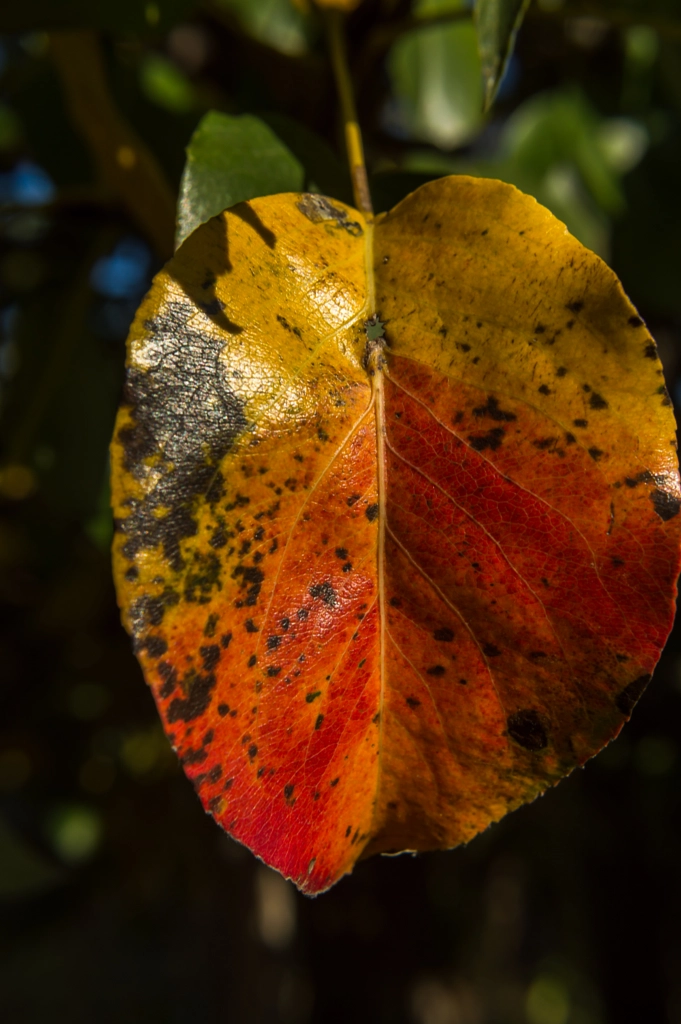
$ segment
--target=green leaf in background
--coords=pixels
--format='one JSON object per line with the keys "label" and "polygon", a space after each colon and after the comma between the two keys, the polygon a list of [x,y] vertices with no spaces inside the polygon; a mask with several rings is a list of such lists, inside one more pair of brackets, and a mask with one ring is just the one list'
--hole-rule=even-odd
{"label": "green leaf in background", "polygon": [[107,0],[23,0],[20,4],[0,3],[0,32],[10,33],[43,30],[76,29],[98,29],[110,31],[125,31],[142,32],[150,30],[164,31],[178,21],[187,17],[197,5],[197,0]]}
{"label": "green leaf in background", "polygon": [[647,131],[639,121],[627,117],[607,118],[600,116],[578,89],[568,88],[534,95],[519,106],[505,124],[495,153],[489,158],[457,158],[429,151],[412,151],[401,160],[400,170],[414,175],[464,173],[503,180],[532,195],[555,214],[581,242],[607,260],[609,256],[611,220],[619,217],[626,211],[622,178],[641,162],[649,143]]}
{"label": "green leaf in background", "polygon": [[197,227],[226,208],[251,198],[284,192],[303,190],[304,172],[301,164],[263,121],[251,115],[232,116],[212,111],[203,117],[191,139],[187,151],[187,160],[182,178],[178,208],[177,241],[178,245]]}
{"label": "green leaf in background", "polygon": [[516,35],[529,4],[529,0],[475,0],[474,13],[481,62],[484,87],[484,107],[487,111],[492,104],[501,81],[509,58],[512,52]]}
{"label": "green leaf in background", "polygon": [[215,0],[215,5],[235,17],[243,31],[258,41],[288,56],[299,56],[307,51],[313,30],[312,19],[298,10],[290,0]]}
{"label": "green leaf in background", "polygon": [[[476,133],[482,124],[482,86],[475,30],[471,22],[463,20],[449,24],[442,23],[416,28],[402,35],[391,49],[388,58],[388,70],[392,81],[395,105],[390,115],[396,133],[419,141],[431,143],[443,149],[450,149],[468,142]],[[414,12],[418,16],[433,16],[463,9],[463,5],[446,0],[422,0]]]}

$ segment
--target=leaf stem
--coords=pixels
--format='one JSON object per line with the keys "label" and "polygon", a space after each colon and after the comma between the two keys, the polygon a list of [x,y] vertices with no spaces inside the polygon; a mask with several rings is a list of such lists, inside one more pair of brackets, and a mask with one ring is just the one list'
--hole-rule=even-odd
{"label": "leaf stem", "polygon": [[331,61],[339,97],[344,125],[346,146],[355,204],[369,221],[374,217],[365,164],[361,132],[359,125],[349,70],[343,26],[343,14],[337,10],[326,10],[325,15]]}

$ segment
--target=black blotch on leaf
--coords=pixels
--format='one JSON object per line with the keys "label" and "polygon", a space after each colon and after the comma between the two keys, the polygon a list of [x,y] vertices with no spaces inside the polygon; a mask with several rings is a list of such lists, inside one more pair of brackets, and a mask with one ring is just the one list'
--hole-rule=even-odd
{"label": "black blotch on leaf", "polygon": [[636,316],[631,316],[628,320],[628,324],[632,327],[637,328],[643,326],[643,321],[640,317]]}
{"label": "black blotch on leaf", "polygon": [[320,598],[328,607],[334,607],[337,603],[338,595],[329,581],[324,582],[312,585],[308,591],[311,597],[315,599]]}
{"label": "black blotch on leaf", "polygon": [[655,343],[651,342],[646,345],[644,351],[644,357],[651,359],[657,359],[657,349]]}
{"label": "black blotch on leaf", "polygon": [[225,703],[218,704],[217,710],[220,717],[224,717],[229,713],[230,709],[229,705]]}
{"label": "black blotch on leaf", "polygon": [[444,675],[446,671],[445,667],[441,665],[437,664],[426,669],[426,674],[436,677],[440,677]]}
{"label": "black blotch on leaf", "polygon": [[168,648],[167,642],[163,638],[159,636],[150,635],[134,643],[134,648],[136,652],[146,650],[148,654],[151,658],[158,658],[167,652]]}
{"label": "black blotch on leaf", "polygon": [[597,461],[603,456],[604,452],[596,447],[591,447],[588,449],[588,453],[594,461]]}
{"label": "black blotch on leaf", "polygon": [[194,328],[195,308],[189,300],[169,302],[154,319],[146,322],[145,360],[152,368],[144,371],[133,367],[128,370],[122,403],[132,420],[118,431],[117,438],[123,448],[125,470],[145,486],[149,480],[148,459],[156,457],[155,484],[145,499],[131,501],[129,514],[118,522],[118,529],[127,536],[122,553],[131,560],[140,551],[162,545],[166,558],[177,572],[182,568],[181,541],[196,534],[195,500],[214,496],[219,464],[247,425],[243,402],[229,386],[219,358],[226,342],[223,338]]}
{"label": "black blotch on leaf", "polygon": [[539,715],[535,710],[525,709],[510,715],[507,720],[507,730],[510,737],[521,746],[530,751],[539,751],[545,749],[548,744],[548,737]]}
{"label": "black blotch on leaf", "polygon": [[584,419],[574,419],[572,424],[576,427],[581,428],[586,428],[588,425],[588,421]]}
{"label": "black blotch on leaf", "polygon": [[314,725],[315,730],[319,730],[320,729],[324,719],[324,715],[323,714],[319,714],[315,722],[315,727]]}
{"label": "black blotch on leaf", "polygon": [[417,698],[413,697],[407,697],[406,702],[409,707],[414,708],[420,706],[421,702]]}
{"label": "black blotch on leaf", "polygon": [[229,645],[232,639],[232,634],[230,631],[229,633],[223,634],[220,639],[220,644],[223,649],[226,649]]}
{"label": "black blotch on leaf", "polygon": [[538,388],[538,392],[544,395],[548,395],[551,394],[551,390],[545,383]]}
{"label": "black blotch on leaf", "polygon": [[255,666],[257,662],[257,656],[254,654],[249,657],[249,659],[247,665],[250,668]]}
{"label": "black blotch on leaf", "polygon": [[567,309],[577,315],[584,307],[584,302],[580,300],[574,300],[566,305]]}
{"label": "black blotch on leaf", "polygon": [[379,514],[379,505],[376,503],[369,505],[365,511],[366,518],[371,522],[375,521]]}
{"label": "black blotch on leaf", "polygon": [[557,368],[556,372],[556,376],[559,377],[564,377],[567,373],[567,368],[563,366],[561,366]]}
{"label": "black blotch on leaf", "polygon": [[232,574],[232,578],[236,579],[240,577],[247,588],[244,604],[248,606],[252,606],[256,604],[265,576],[262,570],[254,566],[245,566],[237,565]]}
{"label": "black blotch on leaf", "polygon": [[168,662],[161,662],[158,666],[158,673],[164,681],[159,690],[159,695],[165,699],[169,697],[175,688],[177,681],[177,669]]}
{"label": "black blotch on leaf", "polygon": [[207,672],[212,672],[219,662],[221,655],[221,648],[216,644],[214,645],[203,646],[199,648],[199,653],[203,660],[203,669]]}
{"label": "black blotch on leaf", "polygon": [[618,709],[622,714],[628,717],[651,679],[651,674],[644,674],[631,682],[620,692],[616,698],[615,702]]}
{"label": "black blotch on leaf", "polygon": [[448,627],[442,627],[434,630],[433,636],[436,641],[445,642],[450,642],[454,640],[455,633]]}
{"label": "black blotch on leaf", "polygon": [[471,448],[480,452],[489,449],[493,451],[497,450],[501,445],[506,432],[501,428],[493,428],[483,435],[473,435],[468,437],[468,442]]}
{"label": "black blotch on leaf", "polygon": [[250,633],[254,633],[259,632],[259,627],[254,623],[252,619],[248,618],[245,622],[245,628],[246,632]]}
{"label": "black blotch on leaf", "polygon": [[491,643],[485,643],[482,647],[483,654],[487,657],[496,657],[501,655],[501,650]]}
{"label": "black blotch on leaf", "polygon": [[274,650],[278,647],[280,643],[282,638],[277,635],[272,635],[267,638],[267,650]]}
{"label": "black blotch on leaf", "polygon": [[518,418],[515,413],[501,409],[496,398],[489,395],[486,405],[473,408],[473,415],[479,418],[486,417],[498,422],[510,422],[514,421]]}
{"label": "black blotch on leaf", "polygon": [[177,721],[189,722],[200,716],[208,707],[212,698],[211,694],[216,684],[216,678],[214,674],[198,674],[193,668],[185,676],[182,682],[182,689],[188,695],[183,698],[174,698],[168,707],[166,714],[167,722],[171,724]]}
{"label": "black blotch on leaf", "polygon": [[284,786],[284,795],[286,800],[290,800],[294,791],[294,784],[288,784]]}
{"label": "black blotch on leaf", "polygon": [[608,402],[599,394],[593,391],[590,396],[589,403],[590,408],[597,410],[608,408]]}
{"label": "black blotch on leaf", "polygon": [[681,502],[675,494],[656,488],[650,492],[649,496],[658,515],[663,521],[667,521],[675,517],[681,509]]}

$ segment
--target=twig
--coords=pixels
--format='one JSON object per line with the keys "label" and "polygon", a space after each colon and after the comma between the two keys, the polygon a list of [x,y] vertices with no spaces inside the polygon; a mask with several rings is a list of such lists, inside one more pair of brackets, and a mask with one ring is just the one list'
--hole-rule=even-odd
{"label": "twig", "polygon": [[87,31],[52,33],[51,38],[51,52],[61,80],[72,121],[88,144],[96,164],[100,178],[122,201],[132,218],[151,241],[160,257],[169,258],[173,253],[175,222],[175,196],[153,154],[116,107],[107,84],[100,48],[95,34]]}

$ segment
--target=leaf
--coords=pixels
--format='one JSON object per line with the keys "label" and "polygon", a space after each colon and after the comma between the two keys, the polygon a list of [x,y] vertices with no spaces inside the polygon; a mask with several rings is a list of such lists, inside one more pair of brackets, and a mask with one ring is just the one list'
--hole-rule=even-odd
{"label": "leaf", "polygon": [[213,110],[203,117],[191,139],[187,151],[187,160],[182,178],[178,206],[178,244],[182,242],[197,226],[222,212],[225,208],[255,197],[300,189],[303,185],[303,167],[268,126],[252,115],[231,116]]}
{"label": "leaf", "polygon": [[394,45],[389,54],[388,65],[398,109],[393,115],[400,137],[409,136],[447,149],[468,142],[481,127],[482,95],[480,60],[477,47],[475,29],[470,21],[420,27],[404,34]]}
{"label": "leaf", "polygon": [[326,889],[367,854],[456,846],[554,783],[616,736],[649,678],[671,626],[678,568],[681,501],[671,409],[654,343],[611,271],[533,200],[499,182],[452,176],[425,185],[371,225],[356,211],[315,195],[278,195],[238,205],[194,232],[157,278],[131,329],[127,386],[112,445],[116,580],[123,615],[170,738],[207,809],[232,835],[310,894]]}
{"label": "leaf", "polygon": [[314,30],[311,18],[307,17],[308,9],[289,0],[215,0],[216,6],[224,10],[237,19],[242,30],[263,44],[289,56],[299,56],[307,52]]}
{"label": "leaf", "polygon": [[505,69],[515,44],[515,37],[529,5],[529,0],[475,0],[474,13],[481,62],[484,87],[484,109],[488,110],[492,104],[504,74]]}

